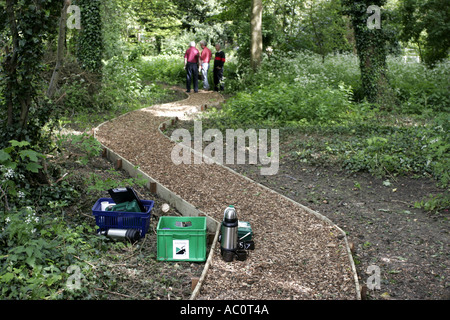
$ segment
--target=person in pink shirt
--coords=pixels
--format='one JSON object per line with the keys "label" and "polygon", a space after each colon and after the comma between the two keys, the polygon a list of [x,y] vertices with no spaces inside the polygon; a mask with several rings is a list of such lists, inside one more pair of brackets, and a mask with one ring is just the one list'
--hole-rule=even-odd
{"label": "person in pink shirt", "polygon": [[205,90],[209,90],[208,75],[209,65],[211,58],[212,54],[210,49],[208,48],[207,47],[206,42],[202,40],[200,43],[202,49],[203,49],[201,54],[200,57],[201,70],[203,78],[203,87]]}
{"label": "person in pink shirt", "polygon": [[199,61],[199,51],[196,49],[194,40],[190,44],[190,48],[186,52],[184,58],[184,66],[187,73],[186,84],[186,88],[187,88],[186,92],[191,92],[191,84],[193,81],[194,91],[196,94],[198,91],[198,77],[199,65],[198,67]]}

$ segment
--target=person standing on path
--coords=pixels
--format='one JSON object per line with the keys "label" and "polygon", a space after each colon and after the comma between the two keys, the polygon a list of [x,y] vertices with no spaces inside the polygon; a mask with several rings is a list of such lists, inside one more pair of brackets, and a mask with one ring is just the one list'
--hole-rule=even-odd
{"label": "person standing on path", "polygon": [[202,77],[203,75],[203,87],[205,90],[209,90],[208,75],[209,65],[212,54],[210,49],[208,48],[207,47],[206,42],[202,40],[200,44],[203,50],[202,51],[200,58]]}
{"label": "person standing on path", "polygon": [[186,92],[191,92],[191,82],[193,82],[194,92],[198,93],[198,71],[199,55],[199,51],[196,49],[194,40],[190,44],[190,48],[186,52],[184,58],[184,66],[187,73],[186,84],[186,88],[187,88]]}
{"label": "person standing on path", "polygon": [[214,64],[214,68],[213,72],[214,78],[214,91],[219,91],[219,83],[220,85],[220,91],[224,91],[224,86],[222,81],[223,75],[223,70],[224,64],[226,60],[225,58],[225,54],[222,50],[221,52],[221,48],[220,44],[216,44],[215,46],[216,50]]}

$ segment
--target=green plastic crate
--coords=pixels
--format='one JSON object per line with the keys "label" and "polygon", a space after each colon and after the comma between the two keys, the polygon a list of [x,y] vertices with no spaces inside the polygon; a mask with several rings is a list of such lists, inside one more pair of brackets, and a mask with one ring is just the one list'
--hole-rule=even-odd
{"label": "green plastic crate", "polygon": [[157,260],[162,261],[190,261],[201,262],[206,260],[206,246],[207,240],[206,221],[206,217],[180,217],[164,216],[159,219],[157,227]]}

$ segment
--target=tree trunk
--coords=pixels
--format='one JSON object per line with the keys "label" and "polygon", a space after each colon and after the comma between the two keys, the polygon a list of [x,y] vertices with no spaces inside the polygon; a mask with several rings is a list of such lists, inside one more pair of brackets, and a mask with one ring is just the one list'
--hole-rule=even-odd
{"label": "tree trunk", "polygon": [[71,0],[64,0],[63,9],[62,7],[59,26],[59,30],[57,52],[57,58],[55,67],[52,76],[47,92],[47,97],[52,98],[56,90],[57,85],[59,78],[61,68],[63,64],[64,54],[64,50],[66,35],[67,11],[68,8],[71,4]]}
{"label": "tree trunk", "polygon": [[262,12],[263,8],[262,4],[262,0],[252,0],[251,28],[251,57],[250,55],[252,69],[255,70],[260,66],[262,59],[263,42],[262,39]]}
{"label": "tree trunk", "polygon": [[370,13],[367,13],[367,8],[372,5],[376,5],[381,7],[385,4],[386,0],[361,0],[357,1],[349,0],[345,0],[344,3],[347,7],[347,12],[351,19],[354,31],[356,47],[360,63],[362,86],[365,98],[371,103],[378,103],[382,105],[387,103],[391,103],[394,98],[389,87],[388,79],[386,77],[387,64],[386,59],[387,55],[385,30],[382,27],[382,19],[380,19],[380,29],[372,29],[368,27],[369,21]]}

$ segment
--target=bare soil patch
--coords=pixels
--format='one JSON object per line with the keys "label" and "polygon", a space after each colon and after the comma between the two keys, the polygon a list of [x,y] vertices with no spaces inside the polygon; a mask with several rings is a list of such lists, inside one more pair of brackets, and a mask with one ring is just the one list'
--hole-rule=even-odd
{"label": "bare soil patch", "polygon": [[399,299],[404,300],[427,299],[450,299],[450,244],[448,210],[444,211],[439,214],[430,214],[414,207],[415,202],[430,194],[437,194],[443,191],[437,188],[435,182],[427,179],[414,179],[406,177],[397,177],[389,187],[383,185],[383,179],[379,179],[364,173],[353,174],[330,167],[314,167],[294,162],[282,161],[278,175],[271,177],[260,176],[257,169],[248,165],[237,166],[233,169],[327,216],[347,233],[349,239],[354,245],[354,258],[361,285],[367,284],[372,273],[366,273],[368,267],[372,265],[379,266],[381,273],[380,289],[367,291],[367,299]]}
{"label": "bare soil patch", "polygon": [[[437,195],[448,191],[438,188],[432,179],[407,177],[409,176],[377,178],[365,172],[351,173],[333,166],[321,165],[314,166],[297,161],[290,156],[290,143],[280,142],[280,168],[277,174],[272,176],[264,176],[260,174],[260,167],[256,165],[229,165],[230,168],[326,216],[346,232],[349,241],[353,243],[353,256],[361,285],[366,286],[374,272],[367,273],[368,266],[379,266],[381,274],[380,290],[368,290],[363,299],[393,299],[404,300],[427,299],[450,299],[450,232],[449,209],[436,213],[428,213],[421,209],[414,208],[414,203],[430,195]],[[193,129],[193,121],[181,121],[167,131],[167,136],[176,128]],[[291,143],[300,137],[290,136]],[[383,182],[387,180],[391,183],[387,187]]]}

